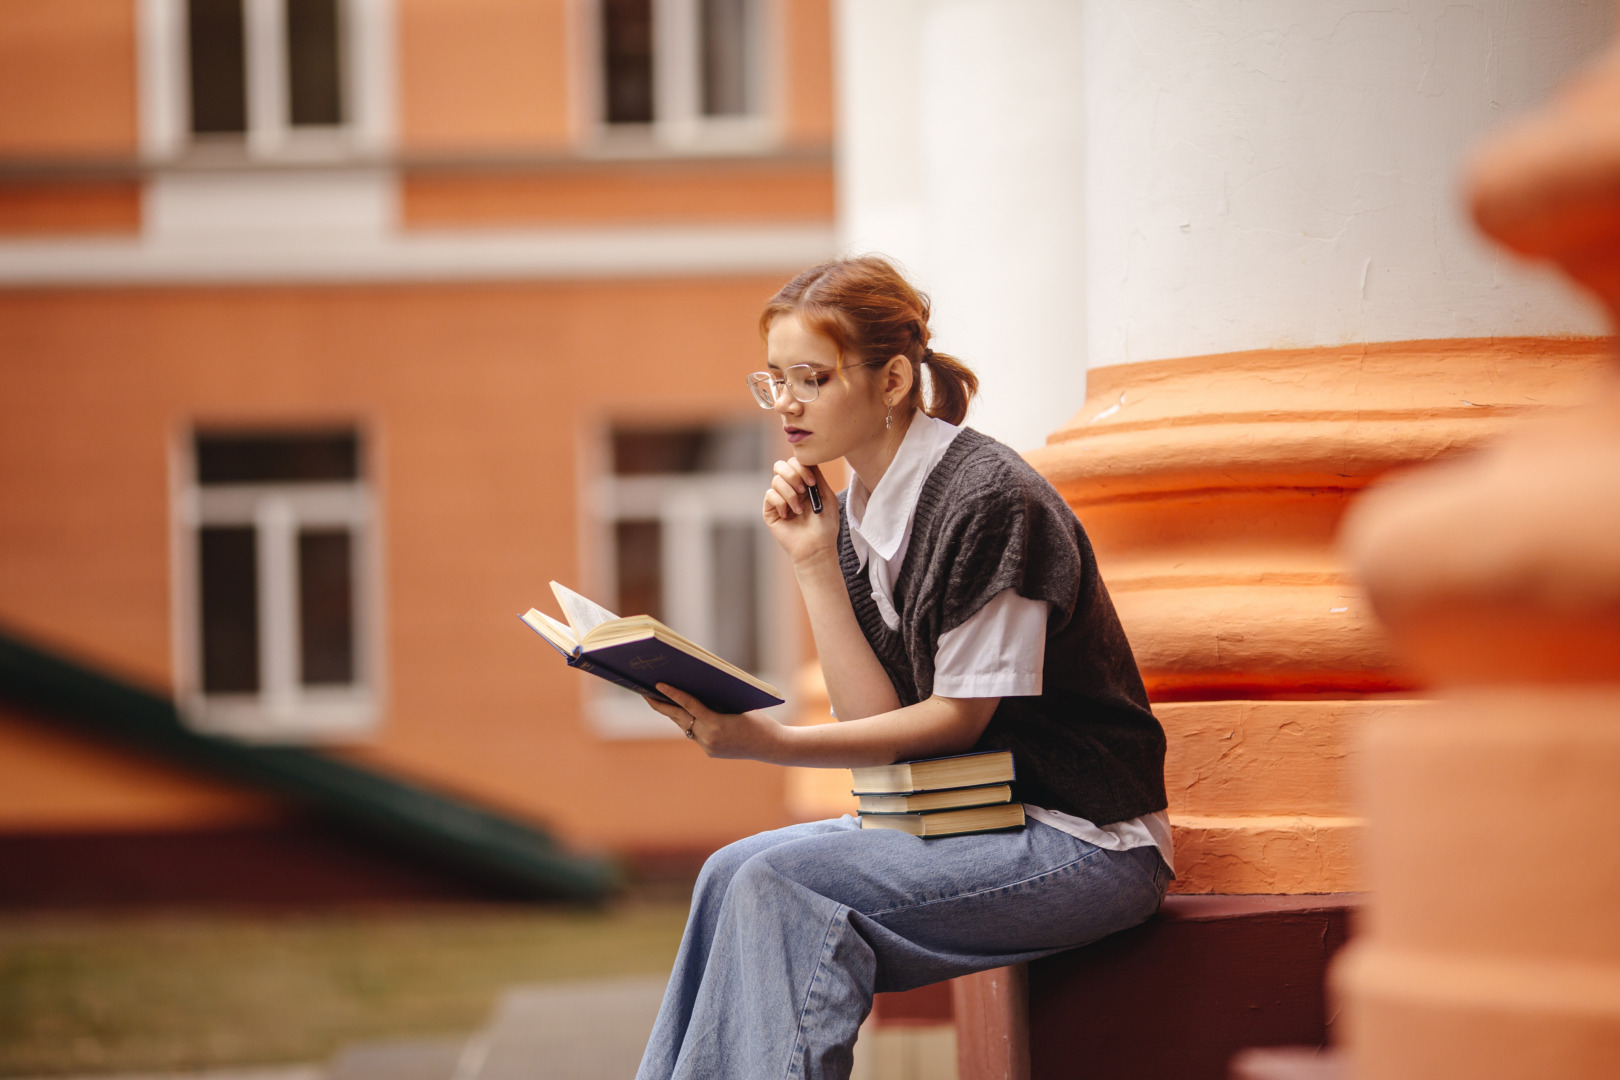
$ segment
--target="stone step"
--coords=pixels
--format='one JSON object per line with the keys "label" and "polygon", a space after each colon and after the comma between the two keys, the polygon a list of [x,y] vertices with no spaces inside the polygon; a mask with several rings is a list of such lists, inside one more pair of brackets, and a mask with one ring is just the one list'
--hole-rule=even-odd
{"label": "stone step", "polygon": [[454,1080],[628,1080],[633,1080],[646,1046],[667,981],[663,976],[517,986],[501,994],[491,1023],[473,1038]]}
{"label": "stone step", "polygon": [[333,1057],[326,1067],[324,1080],[457,1080],[458,1069],[468,1050],[468,1040],[464,1037],[451,1037],[369,1042],[347,1046]]}

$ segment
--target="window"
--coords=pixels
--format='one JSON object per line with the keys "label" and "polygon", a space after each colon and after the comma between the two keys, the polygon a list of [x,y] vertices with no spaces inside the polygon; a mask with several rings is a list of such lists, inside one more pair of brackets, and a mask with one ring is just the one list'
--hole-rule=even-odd
{"label": "window", "polygon": [[371,501],[362,474],[362,442],[354,430],[291,433],[198,432],[190,439],[190,471],[179,500],[178,528],[185,564],[181,633],[181,685],[189,719],[204,730],[260,738],[348,737],[369,731],[376,718],[375,597]]}
{"label": "window", "polygon": [[[712,651],[787,690],[784,680],[797,664],[796,624],[782,614],[792,608],[783,602],[785,564],[759,517],[769,466],[765,428],[753,420],[732,424],[670,428],[619,427],[608,435],[610,471],[598,489],[602,594],[618,614],[651,614]],[[593,679],[589,707],[596,730],[611,737],[677,737],[681,734],[634,695]]]}
{"label": "window", "polygon": [[656,140],[676,148],[738,148],[768,140],[765,68],[767,0],[600,0],[601,114],[609,133],[650,132]]}
{"label": "window", "polygon": [[385,61],[391,0],[141,0],[143,136],[149,153],[164,158],[186,149],[237,148],[255,157],[322,158],[381,148],[389,97]]}

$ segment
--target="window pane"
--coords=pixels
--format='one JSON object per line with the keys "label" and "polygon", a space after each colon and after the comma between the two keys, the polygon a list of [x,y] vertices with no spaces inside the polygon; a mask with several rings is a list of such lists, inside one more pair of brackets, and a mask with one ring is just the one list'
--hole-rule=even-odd
{"label": "window pane", "polygon": [[750,0],[701,0],[702,42],[703,112],[710,116],[741,116],[750,113],[748,66]]}
{"label": "window pane", "polygon": [[243,133],[246,129],[246,99],[243,0],[189,0],[188,18],[191,119],[192,132],[200,134]]}
{"label": "window pane", "polygon": [[256,693],[259,688],[259,646],[257,596],[256,533],[252,526],[210,527],[200,529],[203,688],[206,693]]}
{"label": "window pane", "polygon": [[616,612],[620,615],[648,614],[663,621],[661,561],[662,557],[661,526],[658,521],[620,521],[615,524],[618,593]]}
{"label": "window pane", "polygon": [[301,648],[301,677],[303,685],[346,684],[354,683],[354,643],[352,549],[351,535],[346,529],[301,531],[298,540],[299,603]]}
{"label": "window pane", "polygon": [[651,0],[602,0],[603,21],[602,25],[605,117],[608,123],[650,123],[654,117],[652,22]]}
{"label": "window pane", "polygon": [[286,0],[289,119],[293,126],[336,125],[343,123],[338,0]]}
{"label": "window pane", "polygon": [[203,485],[300,481],[353,481],[359,476],[359,438],[354,431],[332,433],[303,433],[276,436],[266,434],[244,435],[197,434],[195,448],[199,482]]}
{"label": "window pane", "polygon": [[669,429],[618,429],[613,432],[613,464],[616,475],[632,475],[763,470],[766,466],[762,427],[756,420],[741,423],[695,428]]}
{"label": "window pane", "polygon": [[756,562],[756,528],[751,524],[727,523],[715,525],[712,534],[713,580],[715,584],[715,625],[716,640],[710,647],[722,657],[746,670],[759,671],[762,663],[759,632]]}

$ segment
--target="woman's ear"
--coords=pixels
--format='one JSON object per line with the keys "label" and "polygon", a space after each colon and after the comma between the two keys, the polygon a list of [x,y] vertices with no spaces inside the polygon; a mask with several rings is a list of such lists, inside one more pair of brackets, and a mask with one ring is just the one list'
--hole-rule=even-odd
{"label": "woman's ear", "polygon": [[886,401],[898,404],[910,396],[914,380],[912,365],[904,354],[895,354],[883,368],[882,391]]}

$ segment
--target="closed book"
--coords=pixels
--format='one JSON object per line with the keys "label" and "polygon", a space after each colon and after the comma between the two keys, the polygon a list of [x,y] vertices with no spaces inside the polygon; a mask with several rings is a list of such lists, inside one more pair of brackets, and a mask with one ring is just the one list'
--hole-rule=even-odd
{"label": "closed book", "polygon": [[903,794],[957,787],[978,786],[1009,782],[1015,779],[1013,756],[1010,750],[973,753],[852,769],[853,794]]}
{"label": "closed book", "polygon": [[1003,784],[948,789],[905,795],[860,795],[858,808],[861,813],[920,813],[1009,802],[1011,795],[1011,787]]}
{"label": "closed book", "polygon": [[1026,824],[1022,803],[1004,803],[996,805],[923,813],[889,814],[860,814],[861,829],[888,829],[906,832],[918,837],[939,837],[1020,828]]}
{"label": "closed book", "polygon": [[563,655],[568,664],[640,694],[663,701],[669,700],[654,688],[661,682],[683,690],[716,712],[734,713],[781,704],[784,699],[774,687],[697,645],[650,616],[620,617],[553,581],[551,587],[567,620],[565,624],[533,608],[519,618]]}

